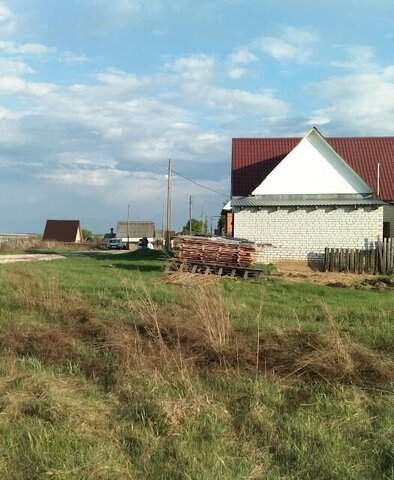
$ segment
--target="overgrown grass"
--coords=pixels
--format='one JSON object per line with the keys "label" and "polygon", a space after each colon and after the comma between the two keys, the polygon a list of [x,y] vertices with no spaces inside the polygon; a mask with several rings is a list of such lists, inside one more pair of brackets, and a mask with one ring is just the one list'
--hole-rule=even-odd
{"label": "overgrown grass", "polygon": [[394,399],[393,390],[394,370],[393,295],[389,293],[285,283],[282,279],[259,283],[228,280],[204,282],[188,277],[169,283],[163,275],[161,259],[154,253],[140,253],[73,258],[41,264],[6,265],[0,271],[0,478],[16,480],[35,479],[284,479],[394,479]]}

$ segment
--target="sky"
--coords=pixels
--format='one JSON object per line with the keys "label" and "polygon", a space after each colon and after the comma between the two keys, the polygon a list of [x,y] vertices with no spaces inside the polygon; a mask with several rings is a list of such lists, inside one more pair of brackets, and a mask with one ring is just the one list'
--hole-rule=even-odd
{"label": "sky", "polygon": [[302,136],[314,125],[326,136],[357,136],[394,135],[394,8],[391,0],[172,0],[0,0],[0,232],[43,232],[46,219],[80,219],[84,228],[103,234],[118,221],[127,219],[129,204],[130,220],[151,220],[161,229],[166,191],[168,159],[173,161],[173,229],[180,229],[188,220],[189,196],[193,196],[193,216],[215,222],[223,204],[230,195],[231,142],[232,137],[269,137]]}

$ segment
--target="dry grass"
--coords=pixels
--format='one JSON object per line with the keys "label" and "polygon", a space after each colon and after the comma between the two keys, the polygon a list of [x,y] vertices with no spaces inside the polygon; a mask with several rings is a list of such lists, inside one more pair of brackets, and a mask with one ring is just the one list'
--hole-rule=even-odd
{"label": "dry grass", "polygon": [[95,244],[87,243],[79,244],[81,243],[75,243],[61,242],[52,240],[44,241],[40,238],[36,237],[32,237],[30,238],[16,238],[10,239],[6,241],[0,241],[0,251],[7,252],[5,251],[13,252],[11,251],[22,250],[26,251],[33,250],[47,250],[52,251],[68,249],[76,249],[80,250],[89,249],[93,246],[98,247],[100,246],[100,243]]}
{"label": "dry grass", "polygon": [[23,270],[14,270],[9,277],[9,281],[13,286],[17,301],[20,305],[28,310],[38,311],[48,318],[56,318],[58,319],[78,321],[82,322],[91,318],[94,313],[94,307],[79,295],[67,293],[61,290],[58,278],[54,276],[46,276],[30,273]]}
{"label": "dry grass", "polygon": [[[332,311],[324,304],[320,304],[319,331],[309,331],[298,328],[275,328],[260,311],[252,327],[235,328],[231,324],[233,312],[219,281],[166,286],[123,277],[124,294],[121,301],[102,311],[77,294],[66,294],[55,277],[31,275],[18,270],[12,276],[16,306],[12,319],[2,323],[0,343],[0,421],[3,454],[0,458],[0,477],[21,480],[27,478],[145,479],[202,478],[306,478],[335,478],[381,478],[373,472],[391,472],[389,401],[382,398],[394,379],[394,363],[388,354],[379,354],[357,342],[337,325]],[[388,421],[379,425],[372,399],[378,399]],[[364,454],[368,440],[374,443],[370,467]],[[35,324],[18,319],[18,312],[27,312],[36,320]],[[346,477],[350,463],[355,473],[352,477]],[[32,467],[38,474],[29,477]]]}
{"label": "dry grass", "polygon": [[55,278],[44,278],[17,272],[13,279],[19,301],[27,308],[40,311],[51,323],[34,326],[13,322],[0,338],[0,348],[20,355],[38,358],[45,363],[62,367],[76,363],[87,376],[113,382],[129,369],[160,370],[173,369],[188,380],[191,372],[215,368],[245,372],[252,376],[263,375],[307,381],[312,378],[327,382],[338,381],[360,385],[377,385],[394,380],[394,362],[389,357],[375,353],[340,331],[331,312],[324,304],[320,305],[326,322],[320,331],[314,332],[285,328],[234,329],[231,325],[229,308],[224,299],[220,284],[216,282],[183,287],[179,289],[180,304],[159,305],[154,299],[151,289],[142,281],[125,284],[127,306],[132,322],[117,324],[115,329],[113,319],[100,320],[94,308],[85,300],[77,296],[70,297],[62,292]]}
{"label": "dry grass", "polygon": [[232,333],[232,327],[230,323],[230,313],[223,296],[219,283],[213,283],[208,285],[200,284],[194,285],[192,289],[188,289],[183,291],[185,298],[188,298],[187,304],[194,320],[194,327],[196,327],[202,338],[204,343],[210,346],[214,351],[219,353],[223,351],[228,344]]}
{"label": "dry grass", "polygon": [[217,283],[220,279],[220,277],[213,275],[207,275],[195,274],[188,272],[179,272],[169,272],[164,275],[164,279],[165,283],[170,284],[183,286],[206,285],[209,283]]}

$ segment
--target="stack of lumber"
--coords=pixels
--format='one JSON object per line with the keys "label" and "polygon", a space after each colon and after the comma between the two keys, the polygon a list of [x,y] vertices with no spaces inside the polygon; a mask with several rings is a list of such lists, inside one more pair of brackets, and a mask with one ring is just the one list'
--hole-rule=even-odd
{"label": "stack of lumber", "polygon": [[186,262],[215,263],[243,267],[247,268],[253,264],[255,260],[255,248],[253,243],[244,240],[230,239],[219,237],[180,236],[176,240],[176,256],[181,260]]}

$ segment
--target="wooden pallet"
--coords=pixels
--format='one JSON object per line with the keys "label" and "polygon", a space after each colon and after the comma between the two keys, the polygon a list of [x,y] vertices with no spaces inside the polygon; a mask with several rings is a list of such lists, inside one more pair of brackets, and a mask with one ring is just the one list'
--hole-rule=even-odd
{"label": "wooden pallet", "polygon": [[263,278],[264,274],[261,270],[252,269],[234,265],[218,263],[212,263],[192,261],[186,262],[179,259],[171,259],[166,264],[165,271],[166,273],[175,272],[188,272],[193,274],[210,275],[214,275],[233,278],[255,279],[260,280]]}

